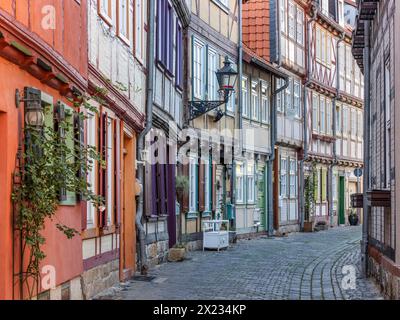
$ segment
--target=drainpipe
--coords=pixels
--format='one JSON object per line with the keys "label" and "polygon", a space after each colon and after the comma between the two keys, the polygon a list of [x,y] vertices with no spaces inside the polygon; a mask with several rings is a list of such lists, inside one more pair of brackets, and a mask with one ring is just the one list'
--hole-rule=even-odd
{"label": "drainpipe", "polygon": [[369,150],[370,142],[370,21],[364,21],[365,36],[364,61],[364,169],[363,192],[363,214],[362,237],[361,260],[362,274],[364,277],[368,277],[368,247],[369,221],[369,208],[367,200],[367,192],[369,188],[370,148]]}
{"label": "drainpipe", "polygon": [[333,227],[333,190],[332,186],[333,178],[333,167],[337,166],[338,160],[337,154],[336,137],[337,134],[336,129],[337,125],[336,120],[336,110],[337,100],[339,99],[340,95],[340,60],[339,47],[341,43],[345,40],[345,35],[346,34],[342,33],[341,38],[337,41],[336,48],[337,55],[336,66],[336,94],[333,100],[332,106],[333,128],[333,136],[335,137],[335,141],[333,143],[333,154],[334,158],[333,162],[329,167],[329,181],[332,181],[329,185],[330,192],[329,193],[329,204],[330,222],[330,226]]}
{"label": "drainpipe", "polygon": [[[238,0],[238,11],[239,9],[238,18],[238,25],[239,29],[238,40],[238,79],[238,111],[237,109],[238,115],[239,141],[239,153],[234,152],[234,154],[242,155],[243,149],[243,129],[242,106],[242,101],[243,93],[242,89],[243,69],[243,37],[242,33],[243,29],[243,23],[242,4],[242,0]],[[235,177],[236,163],[235,159],[233,159],[231,179],[232,179],[232,193],[233,195],[232,204],[234,204],[232,214],[234,218],[233,221],[233,230],[237,231],[236,230],[236,179]]]}
{"label": "drainpipe", "polygon": [[[289,76],[284,77],[285,84],[281,87],[275,90],[272,94],[272,101],[271,124],[271,153],[267,161],[268,178],[267,185],[268,187],[272,186],[272,181],[273,163],[275,160],[276,153],[275,152],[275,146],[277,138],[277,116],[276,105],[277,95],[281,92],[285,90],[289,85]],[[268,193],[268,235],[273,237],[273,193],[271,189]]]}
{"label": "drainpipe", "polygon": [[[155,12],[155,0],[149,0],[149,12],[148,51],[147,55],[148,59],[147,88],[146,99],[146,126],[143,132],[139,135],[137,147],[137,153],[138,157],[142,157],[142,152],[144,149],[145,138],[152,128],[153,116],[153,91],[154,69],[154,46],[155,38],[154,40]],[[136,225],[139,237],[138,236],[139,246],[139,261],[141,274],[146,275],[148,269],[145,244],[146,238],[146,232],[142,222],[144,207],[144,187],[143,189],[139,196],[138,207],[136,215]],[[138,162],[138,180],[142,183],[143,187],[145,184],[145,158]]]}
{"label": "drainpipe", "polygon": [[[306,80],[303,86],[303,130],[304,144],[303,151],[304,153],[303,158],[300,162],[300,194],[304,195],[304,188],[305,190],[304,181],[304,166],[305,162],[309,160],[308,149],[308,130],[307,126],[308,122],[307,107],[307,87],[311,81],[311,54],[310,50],[311,44],[311,24],[316,21],[317,17],[318,9],[318,5],[314,2],[311,9],[313,14],[312,18],[307,22],[307,73]],[[301,196],[300,199],[300,205],[301,209],[300,214],[300,220],[301,230],[305,229],[304,228],[304,221],[305,203],[304,196]]]}

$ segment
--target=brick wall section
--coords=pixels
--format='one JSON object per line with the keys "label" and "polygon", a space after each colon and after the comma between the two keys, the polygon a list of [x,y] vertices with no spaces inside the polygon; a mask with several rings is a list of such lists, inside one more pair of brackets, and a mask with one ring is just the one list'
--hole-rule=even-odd
{"label": "brick wall section", "polygon": [[251,0],[244,4],[243,5],[243,42],[259,56],[270,62],[270,5],[269,1],[261,0]]}

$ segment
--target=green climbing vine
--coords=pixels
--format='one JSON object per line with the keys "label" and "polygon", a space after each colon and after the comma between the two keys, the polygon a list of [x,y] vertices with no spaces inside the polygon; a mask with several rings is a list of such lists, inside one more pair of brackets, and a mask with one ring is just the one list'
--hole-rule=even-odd
{"label": "green climbing vine", "polygon": [[311,221],[311,219],[314,213],[315,205],[315,192],[316,176],[317,172],[315,163],[312,163],[310,173],[306,176],[305,180],[304,197],[305,217],[305,221]]}
{"label": "green climbing vine", "polygon": [[[30,299],[39,293],[40,273],[41,262],[47,257],[42,247],[47,243],[43,233],[46,221],[51,220],[56,226],[69,240],[78,235],[79,231],[64,224],[58,219],[56,212],[63,200],[62,194],[72,194],[79,198],[91,202],[101,211],[104,206],[104,199],[100,196],[93,193],[87,181],[87,175],[97,162],[102,168],[106,165],[102,155],[98,153],[95,146],[85,146],[80,136],[82,132],[76,124],[81,123],[86,119],[85,112],[77,112],[72,109],[65,110],[66,114],[64,118],[57,117],[51,106],[46,106],[44,110],[45,119],[49,119],[43,127],[38,128],[27,126],[23,130],[24,135],[25,147],[20,155],[22,162],[22,167],[18,173],[20,183],[14,185],[12,200],[17,213],[15,222],[20,238],[22,269],[19,275],[22,292],[27,292]],[[81,96],[78,102],[73,102],[73,106],[97,112],[97,109],[91,106],[90,101],[93,97]],[[93,100],[99,100],[103,92],[99,87]]]}

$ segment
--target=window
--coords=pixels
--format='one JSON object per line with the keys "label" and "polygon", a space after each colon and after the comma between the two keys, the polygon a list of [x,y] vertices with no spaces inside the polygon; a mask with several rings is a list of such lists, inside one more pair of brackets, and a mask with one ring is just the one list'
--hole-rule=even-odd
{"label": "window", "polygon": [[289,82],[289,84],[285,91],[285,101],[286,105],[285,106],[287,112],[289,110],[292,111],[293,103],[292,99],[293,83],[293,79],[290,79]]}
{"label": "window", "polygon": [[286,9],[285,11],[286,0],[280,0],[280,15],[281,27],[281,31],[284,33],[286,33]]}
{"label": "window", "polygon": [[291,198],[296,198],[297,194],[297,163],[295,159],[290,159],[290,182],[289,193]]}
{"label": "window", "polygon": [[322,60],[322,56],[321,39],[321,29],[317,27],[316,30],[316,57],[318,60]]}
{"label": "window", "polygon": [[332,103],[330,99],[328,98],[326,101],[326,108],[327,106],[326,113],[326,133],[330,135],[331,133],[332,135]]}
{"label": "window", "polygon": [[239,203],[243,203],[244,201],[244,165],[241,163],[237,163],[236,168],[236,194],[237,202]]}
{"label": "window", "polygon": [[347,136],[349,132],[348,131],[348,126],[349,128],[348,121],[348,109],[349,108],[345,107],[343,109],[343,133],[346,137]]}
{"label": "window", "polygon": [[287,159],[282,157],[281,156],[280,165],[280,196],[282,197],[286,197],[287,193]]}
{"label": "window", "polygon": [[260,116],[260,112],[259,97],[258,89],[259,83],[256,81],[252,81],[252,118],[255,120],[259,120]]}
{"label": "window", "polygon": [[390,59],[388,59],[385,64],[384,69],[384,73],[385,81],[384,79],[385,99],[384,97],[385,105],[385,116],[384,129],[385,149],[384,147],[385,152],[384,167],[385,175],[384,184],[387,189],[391,189],[391,89],[392,85],[391,84],[391,76],[390,63]]}
{"label": "window", "polygon": [[143,23],[144,19],[143,14],[142,0],[136,0],[135,3],[136,3],[135,18],[135,52],[137,57],[141,60],[145,59],[144,58],[143,56],[144,40],[143,33],[144,35]]}
{"label": "window", "polygon": [[340,25],[344,25],[344,5],[343,0],[339,0],[338,3],[338,21]]}
{"label": "window", "polygon": [[266,82],[262,82],[261,91],[261,102],[262,122],[267,123],[269,123],[270,113],[269,108],[270,110],[269,98],[268,89],[268,85]]}
{"label": "window", "polygon": [[[87,145],[92,147],[96,147],[96,142],[97,138],[96,131],[96,118],[95,114],[89,112],[87,116],[86,125],[86,129]],[[94,205],[91,201],[87,201],[87,228],[91,228],[95,227],[95,214],[96,210]],[[93,165],[91,169],[88,172],[87,180],[88,184],[88,189],[92,192],[96,194],[96,169]]]}
{"label": "window", "polygon": [[112,0],[98,0],[98,8],[99,14],[103,19],[105,21],[109,24],[112,25]]}
{"label": "window", "polygon": [[345,48],[343,44],[340,44],[339,47],[339,62],[340,84],[340,88],[341,90],[345,90],[345,63],[346,65],[345,56]]}
{"label": "window", "polygon": [[354,137],[356,136],[356,115],[354,110],[352,108],[351,113],[351,136]]}
{"label": "window", "polygon": [[336,110],[336,127],[337,135],[340,135],[342,132],[342,118],[341,113],[342,115],[342,110],[340,106],[338,106]]}
{"label": "window", "polygon": [[183,42],[182,27],[178,21],[177,19],[176,28],[176,85],[181,89],[183,89]]}
{"label": "window", "polygon": [[225,7],[228,8],[229,4],[229,0],[215,0],[216,2],[221,4]]}
{"label": "window", "polygon": [[129,43],[130,33],[129,15],[130,11],[129,4],[129,0],[118,0],[118,35],[124,42]]}
{"label": "window", "polygon": [[247,77],[243,77],[242,80],[242,85],[243,95],[242,100],[243,98],[242,105],[243,111],[242,109],[243,116],[248,117],[250,116],[249,103],[248,81]]}
{"label": "window", "polygon": [[255,166],[254,168],[254,163],[250,162],[252,163],[248,163],[247,168],[247,203],[254,203],[255,199],[255,184],[254,173]]}
{"label": "window", "polygon": [[320,132],[324,134],[325,132],[326,134],[326,126],[325,109],[326,105],[325,104],[325,97],[324,99],[321,95],[320,100]]}
{"label": "window", "polygon": [[193,49],[193,84],[194,96],[199,99],[202,99],[204,94],[204,77],[203,68],[204,62],[203,64],[204,50],[204,45],[200,42],[198,40],[194,40]]}
{"label": "window", "polygon": [[208,100],[217,100],[218,92],[218,83],[216,75],[216,73],[218,69],[218,56],[215,50],[208,48]]}
{"label": "window", "polygon": [[319,110],[318,112],[319,106],[319,100],[317,95],[313,95],[313,130],[316,132],[320,131],[319,130]]}
{"label": "window", "polygon": [[361,111],[358,111],[358,118],[357,125],[358,129],[357,132],[358,132],[357,134],[360,139],[363,137],[363,115]]}
{"label": "window", "polygon": [[197,178],[198,180],[197,173],[197,169],[198,167],[197,162],[195,158],[190,158],[189,171],[189,183],[190,187],[189,196],[189,207],[190,213],[194,213],[198,211],[197,200],[197,189],[198,185]]}
{"label": "window", "polygon": [[[282,91],[278,93],[277,98],[277,109],[279,112],[283,112],[284,110],[284,94]],[[283,85],[283,80],[279,79],[277,79],[276,82],[277,89],[281,88]]]}
{"label": "window", "polygon": [[304,43],[304,12],[300,9],[298,7],[297,12],[297,25],[296,29],[297,35],[297,43],[301,45],[305,44]]}
{"label": "window", "polygon": [[288,7],[288,32],[290,38],[295,39],[295,12],[296,8],[294,4],[290,1],[289,0]]}
{"label": "window", "polygon": [[227,104],[227,111],[231,112],[232,113],[236,112],[235,111],[236,99],[236,95],[235,91],[233,91],[230,98],[229,99],[228,103]]}
{"label": "window", "polygon": [[300,82],[298,81],[294,81],[294,84],[293,93],[294,91],[293,107],[295,114],[298,117],[300,117],[300,97],[301,93]]}
{"label": "window", "polygon": [[161,65],[171,74],[173,74],[173,33],[174,35],[173,10],[171,4],[167,1],[162,0],[158,0],[157,5],[157,58]]}

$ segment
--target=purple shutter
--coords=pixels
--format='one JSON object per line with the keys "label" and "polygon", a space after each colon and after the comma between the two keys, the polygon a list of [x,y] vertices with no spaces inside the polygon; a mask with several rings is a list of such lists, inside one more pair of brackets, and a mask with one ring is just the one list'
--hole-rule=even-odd
{"label": "purple shutter", "polygon": [[169,26],[168,35],[169,33],[168,40],[168,50],[169,54],[167,64],[168,62],[168,69],[172,75],[173,71],[173,25],[173,12],[172,8],[168,3],[168,22]]}
{"label": "purple shutter", "polygon": [[177,36],[176,43],[177,44],[176,51],[176,85],[181,88],[182,88],[182,82],[183,74],[182,76],[183,70],[183,53],[182,32],[182,28],[177,19],[176,28],[176,38]]}
{"label": "purple shutter", "polygon": [[161,215],[165,215],[167,214],[166,209],[166,195],[165,188],[166,190],[165,170],[165,164],[161,163],[157,163],[157,189],[159,205],[159,214]]}
{"label": "purple shutter", "polygon": [[157,191],[157,164],[153,164],[152,166],[151,164],[151,188],[152,192],[151,197],[152,201],[151,202],[151,215],[156,216],[158,215],[158,207],[159,199]]}

